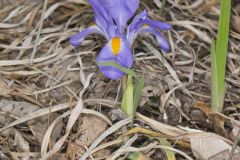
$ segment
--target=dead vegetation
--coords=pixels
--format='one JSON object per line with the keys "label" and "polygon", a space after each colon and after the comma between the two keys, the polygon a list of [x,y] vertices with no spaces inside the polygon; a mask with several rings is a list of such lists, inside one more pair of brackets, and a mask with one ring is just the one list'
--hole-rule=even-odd
{"label": "dead vegetation", "polygon": [[223,113],[215,113],[209,108],[210,96],[210,52],[211,38],[216,37],[219,11],[219,0],[166,0],[165,6],[160,0],[141,0],[141,9],[146,8],[153,19],[168,21],[173,25],[173,29],[165,34],[171,42],[171,52],[166,54],[160,52],[152,36],[146,36],[138,38],[134,45],[135,61],[134,70],[140,73],[144,72],[146,79],[142,98],[134,123],[130,118],[126,118],[119,109],[121,94],[119,81],[110,81],[100,74],[94,61],[97,53],[105,42],[100,36],[92,35],[80,47],[74,48],[68,42],[69,36],[90,25],[93,19],[93,14],[91,8],[85,0],[70,0],[66,1],[48,0],[43,1],[29,0],[0,0],[0,7],[0,147],[0,160],[59,159],[125,159],[131,153],[140,153],[141,159],[165,159],[170,156],[177,159],[208,159],[215,160],[231,158],[235,160],[240,158],[238,143],[240,124],[239,120],[240,88],[240,33],[239,29],[240,11],[240,1],[233,1],[232,8],[232,16],[226,77],[227,88],[224,111]]}

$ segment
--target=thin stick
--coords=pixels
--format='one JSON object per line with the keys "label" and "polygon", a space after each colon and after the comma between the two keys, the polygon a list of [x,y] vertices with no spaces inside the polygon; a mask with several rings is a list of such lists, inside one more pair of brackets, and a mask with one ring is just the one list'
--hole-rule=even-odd
{"label": "thin stick", "polygon": [[48,0],[44,0],[43,10],[42,12],[39,26],[36,39],[32,54],[31,55],[30,62],[31,66],[33,64],[33,60],[36,54],[37,50],[38,42],[39,42],[40,34],[42,30],[44,18],[45,16],[45,12],[47,8],[47,6]]}

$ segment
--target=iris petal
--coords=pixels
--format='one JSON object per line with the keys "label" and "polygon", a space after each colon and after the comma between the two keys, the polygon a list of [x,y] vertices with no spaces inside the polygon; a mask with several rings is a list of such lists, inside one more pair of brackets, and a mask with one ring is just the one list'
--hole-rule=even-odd
{"label": "iris petal", "polygon": [[[155,34],[152,32],[156,32],[157,35],[156,36],[158,43],[159,41],[160,47],[164,50],[168,50],[169,46],[165,41],[167,40],[157,31],[158,29],[163,30],[168,30],[172,28],[172,26],[171,25],[167,23],[161,22],[155,20],[147,19],[147,17],[148,15],[146,10],[144,10],[144,11],[136,16],[135,17],[132,22],[128,27],[127,32],[127,38],[130,45],[132,45],[132,44],[137,36],[138,33],[143,32],[149,32],[153,34]],[[162,44],[162,48],[161,46]],[[151,28],[153,29],[150,29]]]}
{"label": "iris petal", "polygon": [[[139,33],[147,32],[155,35],[156,38],[161,48],[165,51],[169,51],[170,47],[169,48],[169,44],[165,37],[157,30],[168,30],[172,28],[172,27],[170,24],[153,20],[147,19],[139,19],[141,20],[136,20],[135,23],[130,24],[128,29],[127,38],[130,45],[132,45],[132,44],[136,38]],[[141,18],[140,15],[139,17]]]}
{"label": "iris petal", "polygon": [[[146,32],[155,35],[156,38],[162,50],[167,51],[171,48],[167,40],[159,31],[159,29],[163,30],[167,30],[171,29],[171,25],[166,23],[148,19],[147,11],[145,10],[133,18],[132,23],[128,26],[126,36],[125,33],[125,28],[129,19],[133,17],[139,5],[139,0],[89,0],[90,3],[94,11],[96,25],[90,27],[75,35],[70,38],[70,43],[74,46],[79,46],[88,34],[96,33],[100,34],[107,38],[108,42],[102,49],[97,57],[97,62],[114,62],[123,67],[127,68],[131,68],[134,60],[133,55],[131,50],[131,46],[138,33],[144,33]],[[109,78],[117,80],[121,78],[121,77],[126,74],[119,69],[115,67],[111,66],[101,66],[99,63],[99,68],[104,75]]]}
{"label": "iris petal", "polygon": [[146,19],[148,15],[146,10],[143,11],[137,15],[135,16],[133,20],[129,26],[130,29],[131,27],[132,26],[136,24],[136,22],[137,22],[141,20],[145,20]]}
{"label": "iris petal", "polygon": [[77,34],[70,37],[70,41],[71,45],[75,46],[79,46],[86,37],[87,36],[90,34],[97,33],[101,35],[105,36],[103,32],[96,26],[92,26],[82,31]]}
{"label": "iris petal", "polygon": [[127,34],[126,36],[130,44],[132,44],[135,38],[136,33],[134,32],[138,32],[137,31],[136,27],[133,31],[132,27],[133,29],[137,22],[138,22],[142,20],[145,20],[146,19],[148,15],[146,10],[144,10],[144,11],[134,17],[133,21],[131,22],[127,29]]}
{"label": "iris petal", "polygon": [[117,25],[120,32],[121,33],[125,32],[124,31],[124,29],[128,21],[135,13],[139,5],[139,0],[99,0],[104,7],[107,12],[112,16]]}
{"label": "iris petal", "polygon": [[144,25],[148,25],[154,28],[164,30],[169,30],[173,27],[171,25],[167,23],[154,20],[146,19],[145,20],[141,20],[136,23],[134,24],[136,25],[131,26],[130,30],[134,30],[139,28]]}
{"label": "iris petal", "polygon": [[161,49],[167,52],[170,50],[170,46],[168,41],[160,32],[153,28],[149,27],[144,27],[140,29],[138,33],[150,33],[154,35],[155,35],[156,38],[158,42]]}
{"label": "iris petal", "polygon": [[[97,62],[114,62],[122,66],[130,69],[133,63],[133,57],[130,46],[129,46],[128,42],[122,39],[121,40],[121,45],[119,53],[115,56],[113,52],[112,53],[111,42],[108,42],[104,47],[99,54],[97,58]],[[117,80],[121,78],[125,73],[118,69],[114,67],[110,66],[100,66],[99,64],[99,67],[102,73],[108,78]]]}
{"label": "iris petal", "polygon": [[89,0],[90,3],[94,11],[95,15],[95,21],[98,27],[104,32],[108,39],[109,39],[114,35],[116,31],[116,27],[111,16],[109,14],[105,9],[103,5],[98,1],[100,0]]}
{"label": "iris petal", "polygon": [[111,18],[109,17],[107,12],[106,11],[99,2],[98,0],[89,0],[89,2],[91,5],[95,14],[95,20],[97,24],[103,28],[106,28],[108,23],[111,21]]}

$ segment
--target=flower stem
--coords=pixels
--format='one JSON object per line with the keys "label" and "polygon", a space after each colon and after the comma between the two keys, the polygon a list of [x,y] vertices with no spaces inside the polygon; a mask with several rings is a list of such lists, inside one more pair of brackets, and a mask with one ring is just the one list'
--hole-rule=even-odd
{"label": "flower stem", "polygon": [[134,94],[134,90],[133,77],[129,75],[128,76],[124,76],[121,81],[122,83],[123,94],[121,106],[122,111],[126,114],[128,115],[126,116],[134,116],[135,113],[134,108],[134,96],[133,98]]}

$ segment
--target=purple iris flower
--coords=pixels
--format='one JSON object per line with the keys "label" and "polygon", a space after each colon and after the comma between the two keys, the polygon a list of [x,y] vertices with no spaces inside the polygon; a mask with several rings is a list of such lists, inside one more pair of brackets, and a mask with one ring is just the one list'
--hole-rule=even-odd
{"label": "purple iris flower", "polygon": [[[138,34],[145,33],[149,33],[155,35],[161,49],[167,52],[170,48],[169,43],[166,39],[160,32],[160,30],[167,30],[171,29],[171,25],[166,23],[153,20],[149,19],[146,10],[135,16],[130,24],[127,26],[128,21],[133,17],[139,5],[139,0],[89,0],[90,3],[94,11],[95,16],[95,24],[84,30],[75,35],[71,36],[70,43],[74,46],[80,45],[83,40],[90,34],[97,33],[105,37],[109,41],[102,49],[98,55],[96,62],[114,62],[123,67],[127,68],[131,68],[133,64],[134,58],[132,52],[131,47]],[[103,66],[99,65],[101,72],[108,78],[117,80],[121,78],[125,73],[118,69],[114,67],[110,66]]]}

